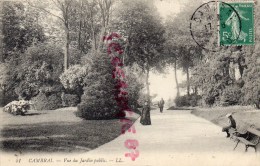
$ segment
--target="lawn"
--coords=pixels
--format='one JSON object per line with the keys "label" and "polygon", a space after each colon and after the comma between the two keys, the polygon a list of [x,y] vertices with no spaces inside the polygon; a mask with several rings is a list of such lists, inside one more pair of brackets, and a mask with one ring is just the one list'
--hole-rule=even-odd
{"label": "lawn", "polygon": [[197,108],[191,112],[191,113],[195,115],[206,119],[220,126],[225,126],[229,120],[224,116],[229,113],[233,113],[233,116],[236,121],[239,128],[241,127],[242,128],[248,126],[254,125],[259,131],[260,129],[260,110],[258,110],[250,106],[232,106],[228,107],[224,107],[206,108]]}
{"label": "lawn", "polygon": [[[2,151],[9,152],[20,152],[24,153],[37,152],[76,152],[85,152],[96,148],[104,144],[113,140],[121,134],[121,128],[122,124],[119,119],[109,120],[86,120],[79,118],[74,115],[76,108],[70,107],[72,108],[44,111],[31,111],[25,116],[14,116],[0,110],[0,115],[2,119],[1,124],[1,128],[0,147]],[[135,121],[138,116],[136,115],[134,119],[131,120]]]}

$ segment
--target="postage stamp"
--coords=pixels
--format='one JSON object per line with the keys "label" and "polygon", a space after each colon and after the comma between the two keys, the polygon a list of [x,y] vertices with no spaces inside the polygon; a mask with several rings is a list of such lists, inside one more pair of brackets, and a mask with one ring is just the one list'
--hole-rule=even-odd
{"label": "postage stamp", "polygon": [[231,3],[219,3],[219,20],[220,24],[219,29],[219,44],[222,45],[250,45],[254,44],[254,2],[238,2],[233,2]]}

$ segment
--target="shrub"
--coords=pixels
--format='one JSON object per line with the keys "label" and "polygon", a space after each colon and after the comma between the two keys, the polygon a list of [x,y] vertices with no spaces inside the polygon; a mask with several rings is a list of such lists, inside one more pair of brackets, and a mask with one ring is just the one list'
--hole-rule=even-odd
{"label": "shrub", "polygon": [[194,107],[199,105],[199,103],[202,97],[200,95],[192,94],[189,99],[190,106]]}
{"label": "shrub", "polygon": [[85,84],[84,82],[84,78],[85,78],[89,70],[90,69],[86,66],[75,65],[70,67],[69,68],[69,69],[65,71],[65,72],[60,75],[60,80],[63,86],[67,91],[71,91],[77,94],[78,94],[78,98],[79,96],[80,98],[83,93],[83,88]]}
{"label": "shrub", "polygon": [[63,106],[67,106],[72,107],[77,106],[78,103],[79,105],[80,100],[78,96],[77,95],[69,94],[64,94],[62,98]]}
{"label": "shrub", "polygon": [[143,83],[139,80],[137,78],[133,73],[129,72],[128,76],[127,74],[126,77],[126,81],[128,86],[126,90],[127,90],[128,94],[128,103],[129,107],[135,112],[138,113],[140,112],[136,109],[139,107],[140,107],[138,101],[140,99],[143,97],[141,93],[141,91],[143,88],[144,87]]}
{"label": "shrub", "polygon": [[237,86],[227,86],[223,91],[220,97],[220,104],[224,106],[233,105],[240,104],[241,100],[242,92],[241,94],[241,89]]}
{"label": "shrub", "polygon": [[61,107],[62,105],[62,101],[60,95],[56,94],[46,95],[45,93],[41,92],[35,97],[31,99],[34,104],[35,109],[40,110],[53,110]]}
{"label": "shrub", "polygon": [[[10,68],[11,76],[9,80],[10,86],[14,86],[14,90],[17,95],[29,100],[34,97],[38,94],[40,90],[46,87],[52,87],[57,85],[55,84],[60,84],[59,77],[62,72],[62,68],[63,63],[60,59],[63,55],[62,50],[58,47],[52,44],[48,43],[38,43],[38,44],[31,46],[23,53],[19,59],[14,60],[10,62],[9,66],[16,66],[16,69]],[[18,62],[18,65],[14,64]]]}
{"label": "shrub", "polygon": [[106,119],[115,118],[119,115],[120,111],[115,98],[115,94],[117,93],[116,86],[116,80],[112,78],[113,67],[111,64],[110,59],[107,54],[103,54],[98,56],[93,57],[93,63],[91,67],[93,69],[87,75],[84,81],[89,83],[84,89],[84,94],[82,95],[81,102],[78,106],[78,113],[77,115],[86,119]]}
{"label": "shrub", "polygon": [[13,101],[7,104],[3,109],[3,111],[8,112],[15,115],[19,115],[19,114],[23,115],[31,108],[29,107],[33,104],[29,101],[24,100],[20,100],[18,101]]}
{"label": "shrub", "polygon": [[256,108],[260,109],[260,78],[259,80],[260,74],[260,64],[259,66],[260,59],[260,55],[259,57],[260,51],[260,47],[258,47],[257,52],[248,57],[247,56],[248,61],[247,63],[251,65],[247,65],[247,69],[245,71],[243,77],[243,81],[244,79],[245,83],[242,90],[243,92],[244,100],[245,104],[251,105],[255,105],[256,107]]}
{"label": "shrub", "polygon": [[187,100],[187,95],[183,95],[185,96],[179,96],[175,98],[175,103],[177,107],[190,106],[189,103],[188,98]]}
{"label": "shrub", "polygon": [[192,94],[191,95],[187,96],[189,95],[180,96],[175,98],[175,103],[177,107],[183,107],[187,106],[185,107],[191,106],[193,107],[198,106],[200,99],[201,101],[201,97],[200,95]]}

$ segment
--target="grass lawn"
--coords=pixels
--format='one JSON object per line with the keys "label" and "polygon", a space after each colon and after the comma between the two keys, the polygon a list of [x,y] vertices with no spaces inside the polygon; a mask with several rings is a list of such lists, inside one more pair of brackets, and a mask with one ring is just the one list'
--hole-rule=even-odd
{"label": "grass lawn", "polygon": [[206,108],[196,108],[196,109],[192,111],[192,114],[206,119],[216,124],[221,126],[225,126],[229,120],[224,116],[229,113],[233,113],[233,116],[237,123],[238,128],[242,128],[246,126],[255,125],[255,129],[256,127],[259,131],[260,129],[260,110],[257,110],[252,107],[248,106],[232,106],[228,107],[224,107]]}
{"label": "grass lawn", "polygon": [[[86,120],[79,118],[74,115],[76,108],[72,108],[44,111],[31,111],[25,116],[14,116],[8,113],[4,112],[0,108],[0,115],[2,119],[1,126],[0,149],[6,152],[20,152],[24,153],[33,152],[85,152],[111,141],[121,134],[121,128],[122,124],[119,119],[109,120]],[[133,120],[134,121],[138,117],[137,114]]]}

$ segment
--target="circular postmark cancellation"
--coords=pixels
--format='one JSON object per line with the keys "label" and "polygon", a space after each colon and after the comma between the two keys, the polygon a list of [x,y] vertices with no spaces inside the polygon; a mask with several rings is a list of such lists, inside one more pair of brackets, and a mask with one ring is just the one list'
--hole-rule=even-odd
{"label": "circular postmark cancellation", "polygon": [[[225,46],[230,45],[236,42],[240,35],[241,31],[241,20],[239,15],[235,8],[231,5],[227,3],[223,2],[215,1],[210,1],[203,4],[196,9],[192,16],[190,20],[190,29],[191,35],[194,41],[202,48],[206,50],[215,52],[219,50],[221,46]],[[228,28],[228,25],[232,24],[236,20],[236,26],[234,30],[236,32],[236,36],[229,35],[224,33],[224,36],[220,34],[222,30]]]}

